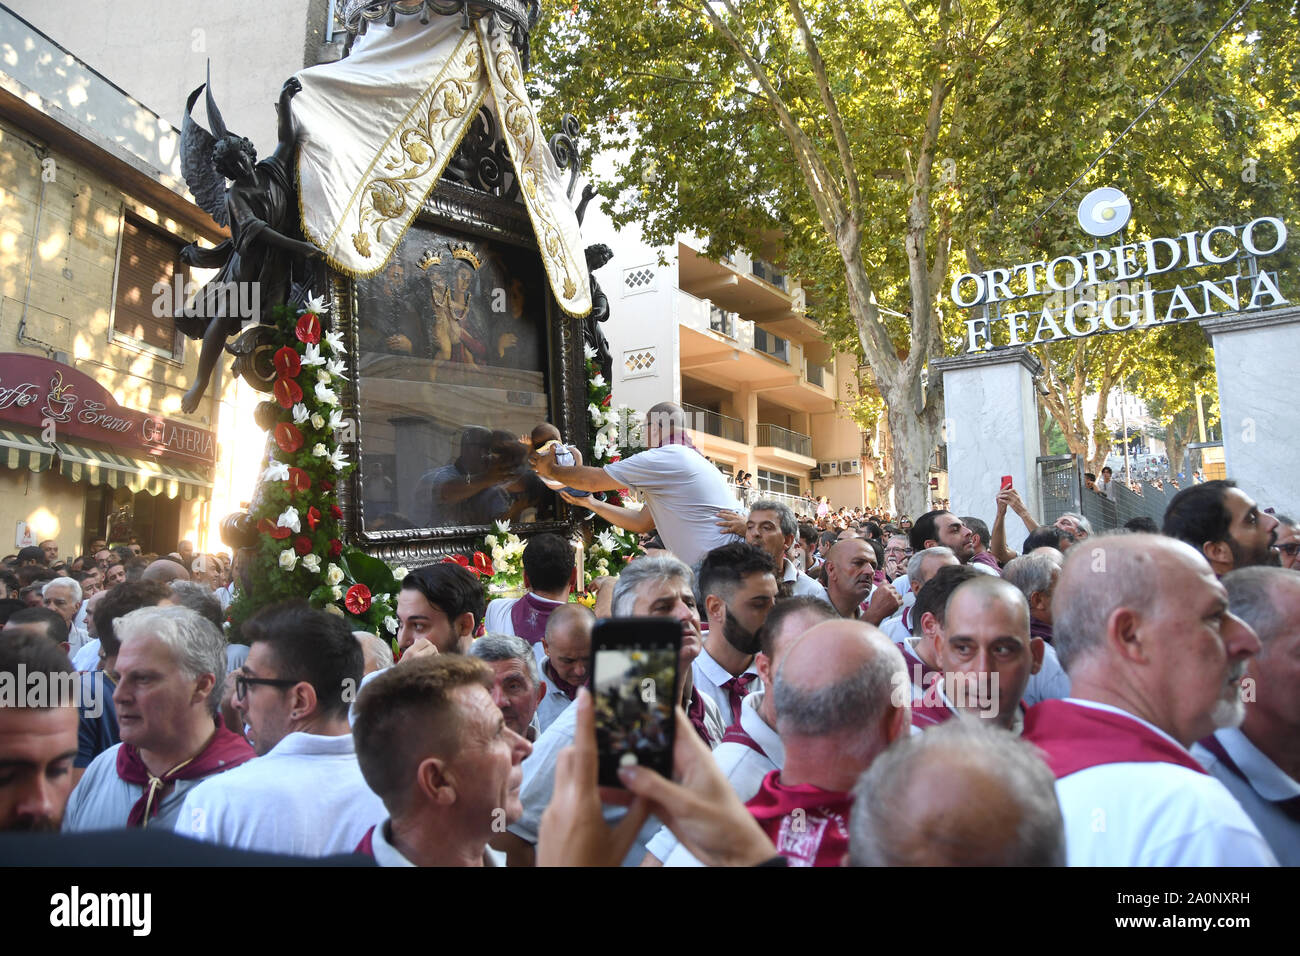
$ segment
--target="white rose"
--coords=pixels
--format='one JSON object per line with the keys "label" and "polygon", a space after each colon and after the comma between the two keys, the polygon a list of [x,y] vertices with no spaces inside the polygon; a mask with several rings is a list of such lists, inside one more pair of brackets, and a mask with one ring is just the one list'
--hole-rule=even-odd
{"label": "white rose", "polygon": [[384,619],[384,625],[390,634],[397,634],[399,623],[395,617],[389,616]]}
{"label": "white rose", "polygon": [[325,418],[318,413],[315,413],[311,415],[310,419],[312,427],[316,429],[323,429],[326,424]]}
{"label": "white rose", "polygon": [[280,568],[286,571],[292,571],[296,566],[299,558],[293,549],[286,549],[281,552],[278,562]]}
{"label": "white rose", "polygon": [[324,443],[317,442],[312,449],[312,456],[320,458],[329,458],[329,452]]}
{"label": "white rose", "polygon": [[401,582],[409,574],[409,570],[405,567],[398,567],[393,570],[393,575],[396,581]]}
{"label": "white rose", "polygon": [[344,573],[336,564],[330,563],[327,567],[325,573],[325,579],[327,584],[332,585],[338,585],[344,578]]}
{"label": "white rose", "polygon": [[324,609],[327,612],[340,617],[345,617],[345,612],[335,604],[327,604]]}
{"label": "white rose", "polygon": [[[293,533],[300,533],[301,529],[300,518],[297,509],[290,505],[277,519],[277,526],[289,528]],[[283,558],[281,561],[283,565]]]}
{"label": "white rose", "polygon": [[332,586],[332,596],[334,600],[342,600],[344,595],[343,589],[339,586]]}
{"label": "white rose", "polygon": [[328,385],[331,383],[333,376],[327,368],[323,368],[318,371],[318,383]]}
{"label": "white rose", "polygon": [[314,553],[309,553],[302,558],[303,566],[309,571],[317,574],[320,570],[320,561],[319,556]]}

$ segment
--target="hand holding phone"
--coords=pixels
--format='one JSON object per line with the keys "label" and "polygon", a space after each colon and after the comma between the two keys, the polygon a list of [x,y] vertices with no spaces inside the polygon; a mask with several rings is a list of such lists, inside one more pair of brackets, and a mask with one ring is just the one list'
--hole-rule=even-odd
{"label": "hand holding phone", "polygon": [[679,684],[679,657],[683,640],[682,626],[675,618],[615,618],[598,622],[592,632],[592,654],[589,671],[592,675],[598,760],[598,781],[601,786],[622,787],[617,774],[620,767],[648,766],[666,777],[671,777],[675,729],[673,714]]}
{"label": "hand holding phone", "polygon": [[1001,477],[1001,483],[1000,490],[1006,490],[1012,487],[1013,479],[1011,475],[1005,475]]}

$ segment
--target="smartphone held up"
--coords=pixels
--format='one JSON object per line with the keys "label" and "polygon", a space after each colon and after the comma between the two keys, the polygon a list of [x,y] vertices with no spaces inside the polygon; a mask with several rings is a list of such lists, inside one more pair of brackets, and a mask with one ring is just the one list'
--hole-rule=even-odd
{"label": "smartphone held up", "polygon": [[621,787],[617,774],[620,767],[638,765],[649,767],[668,777],[672,771],[675,723],[673,708],[677,697],[682,633],[679,622],[665,618],[622,618],[599,621],[592,632],[592,655],[589,671],[592,676],[600,786]]}

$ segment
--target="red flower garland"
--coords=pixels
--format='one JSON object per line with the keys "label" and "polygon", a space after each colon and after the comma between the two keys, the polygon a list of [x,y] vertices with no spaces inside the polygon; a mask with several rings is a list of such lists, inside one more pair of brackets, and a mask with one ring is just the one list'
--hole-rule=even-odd
{"label": "red flower garland", "polygon": [[295,494],[309,490],[311,487],[311,480],[307,472],[297,466],[289,468],[289,476],[287,484],[291,493]]}
{"label": "red flower garland", "polygon": [[273,365],[279,377],[295,379],[301,370],[301,359],[299,353],[292,347],[286,345],[277,350],[273,358]]}
{"label": "red flower garland", "polygon": [[274,439],[281,450],[287,454],[292,454],[302,447],[304,439],[300,430],[292,422],[281,422],[274,427]]}
{"label": "red flower garland", "polygon": [[319,511],[315,506],[310,506],[306,515],[306,520],[311,530],[314,531],[321,520],[321,515]]}
{"label": "red flower garland", "polygon": [[273,394],[279,404],[284,408],[289,409],[302,400],[303,394],[301,387],[291,379],[281,377],[276,380],[273,387]]}

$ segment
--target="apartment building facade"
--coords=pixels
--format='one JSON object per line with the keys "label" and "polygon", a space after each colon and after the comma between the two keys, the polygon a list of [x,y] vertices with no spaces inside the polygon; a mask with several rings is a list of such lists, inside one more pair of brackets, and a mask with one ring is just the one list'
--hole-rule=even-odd
{"label": "apartment building facade", "polygon": [[753,495],[776,496],[807,514],[810,496],[828,496],[835,507],[873,504],[871,463],[863,454],[863,434],[840,405],[856,396],[857,358],[832,350],[807,312],[804,291],[769,262],[738,251],[722,262],[709,259],[698,239],[682,236],[668,249],[645,245],[634,225],[617,233],[603,221],[584,230],[590,241],[606,241],[616,256],[599,275],[612,307],[605,332],[611,343],[614,401],[642,412],[660,401],[678,401],[689,414],[695,444],[732,480],[742,471],[753,476]]}

